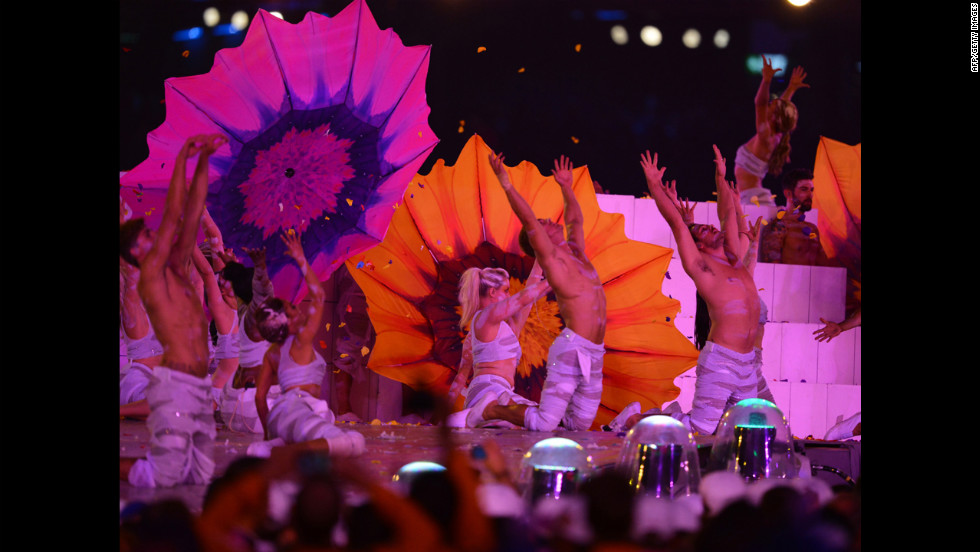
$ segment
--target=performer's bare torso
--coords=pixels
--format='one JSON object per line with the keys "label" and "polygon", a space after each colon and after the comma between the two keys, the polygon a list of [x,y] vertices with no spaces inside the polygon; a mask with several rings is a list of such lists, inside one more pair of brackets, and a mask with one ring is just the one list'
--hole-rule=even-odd
{"label": "performer's bare torso", "polygon": [[188,277],[189,266],[178,269],[167,266],[159,277],[153,277],[142,272],[140,283],[140,293],[158,339],[164,347],[165,353],[161,364],[167,368],[188,373],[201,378],[206,377],[209,361],[209,351],[207,343],[209,335],[203,305]]}
{"label": "performer's bare torso", "polygon": [[711,327],[707,340],[740,353],[753,351],[759,329],[760,304],[756,283],[745,267],[740,262],[734,267],[726,261],[704,253],[702,269],[707,277],[704,284],[698,286],[698,292],[706,302],[711,322]]}
{"label": "performer's bare torso", "polygon": [[606,326],[606,297],[596,269],[582,252],[576,254],[569,246],[564,244],[554,247],[552,258],[542,262],[548,282],[556,294],[560,314],[566,326],[580,336],[594,343],[603,344]]}

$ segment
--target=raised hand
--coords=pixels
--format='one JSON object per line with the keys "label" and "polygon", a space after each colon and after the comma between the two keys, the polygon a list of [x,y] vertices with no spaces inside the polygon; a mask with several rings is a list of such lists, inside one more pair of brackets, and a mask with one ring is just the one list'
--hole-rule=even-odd
{"label": "raised hand", "polygon": [[679,202],[677,193],[676,188],[676,180],[672,180],[665,183],[664,191],[668,197],[674,204],[679,206]]}
{"label": "raised hand", "polygon": [[746,233],[747,237],[749,238],[750,242],[757,242],[759,238],[763,219],[763,216],[760,215],[754,224],[748,226]]}
{"label": "raised hand", "polygon": [[502,153],[491,153],[488,157],[491,167],[495,174],[502,180],[502,177],[506,175],[506,172],[504,164],[504,157]]}
{"label": "raised hand", "polygon": [[806,73],[801,66],[797,66],[792,72],[788,86],[789,89],[795,90],[801,88],[810,88],[809,84],[803,82],[806,77]]}
{"label": "raised hand", "polygon": [[763,62],[763,66],[761,72],[764,80],[771,80],[775,73],[782,70],[781,68],[773,69],[771,62],[771,60],[767,59],[763,54],[762,58]]}
{"label": "raised hand", "polygon": [[299,234],[290,229],[280,236],[287,249],[286,253],[296,261],[300,265],[304,264],[306,260],[305,253],[302,246]]}
{"label": "raised hand", "polygon": [[265,266],[266,262],[266,250],[264,247],[256,248],[251,248],[243,247],[244,250],[249,257],[252,261],[254,266]]}
{"label": "raised hand", "polygon": [[715,168],[715,173],[716,179],[724,180],[726,173],[727,169],[726,164],[726,159],[722,156],[720,151],[716,145],[713,145]]}
{"label": "raised hand", "polygon": [[571,187],[573,179],[572,172],[572,162],[566,156],[562,155],[559,160],[555,160],[554,164],[554,168],[552,172],[558,184],[564,188],[568,188]]}
{"label": "raised hand", "polygon": [[696,203],[689,202],[687,198],[684,198],[683,203],[679,202],[676,204],[683,220],[685,224],[689,225],[694,223],[694,211]]}
{"label": "raised hand", "polygon": [[657,153],[654,153],[651,159],[649,149],[643,154],[641,154],[641,167],[642,167],[649,186],[655,184],[664,189],[662,179],[666,169],[665,167],[658,167],[658,158]]}

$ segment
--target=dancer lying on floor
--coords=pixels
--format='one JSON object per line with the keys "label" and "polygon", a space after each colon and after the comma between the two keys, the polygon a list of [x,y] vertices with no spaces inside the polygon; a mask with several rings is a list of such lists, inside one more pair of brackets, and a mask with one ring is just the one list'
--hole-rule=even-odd
{"label": "dancer lying on floor", "polygon": [[602,373],[606,319],[606,298],[598,273],[586,255],[582,212],[572,189],[572,162],[563,156],[555,162],[553,173],[563,195],[566,239],[561,225],[546,219],[537,219],[530,205],[513,187],[503,164],[504,158],[499,154],[490,154],[490,164],[507,196],[512,208],[522,224],[522,249],[540,263],[548,283],[555,293],[560,314],[566,326],[550,347],[547,362],[547,373],[539,406],[491,403],[484,399],[488,405],[482,412],[483,419],[501,419],[534,431],[552,431],[560,425],[569,430],[589,430],[597,414],[602,392]]}
{"label": "dancer lying on floor", "polygon": [[[277,298],[268,298],[256,315],[256,323],[263,338],[271,343],[264,357],[255,390],[255,406],[267,440],[286,444],[325,439],[329,453],[333,455],[356,455],[364,451],[364,437],[356,431],[344,431],[335,425],[335,416],[325,400],[321,399],[321,386],[327,367],[326,361],[314,348],[314,339],[320,327],[324,307],[325,293],[319,280],[307,261],[298,235],[291,231],[282,238],[287,247],[287,254],[293,258],[304,277],[308,288],[309,306],[300,307]],[[266,401],[269,389],[276,381],[283,390],[270,409]]]}
{"label": "dancer lying on floor", "polygon": [[[535,261],[524,289],[510,296],[510,277],[506,270],[499,268],[468,268],[460,279],[459,299],[462,310],[460,327],[471,327],[464,342],[463,358],[450,390],[450,403],[454,402],[460,391],[465,396],[464,410],[470,409],[467,415],[466,427],[477,427],[483,422],[482,409],[472,407],[478,404],[487,405],[488,401],[496,399],[530,405],[537,404],[515,393],[514,388],[515,372],[521,356],[519,337],[532,307],[536,301],[547,294],[551,288],[543,277],[540,265]],[[465,383],[472,369],[471,382]]]}

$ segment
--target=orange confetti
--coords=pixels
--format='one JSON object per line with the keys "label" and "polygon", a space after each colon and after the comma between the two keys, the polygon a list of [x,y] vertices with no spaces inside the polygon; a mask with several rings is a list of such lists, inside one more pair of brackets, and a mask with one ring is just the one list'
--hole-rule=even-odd
{"label": "orange confetti", "polygon": [[342,353],[341,355],[340,353],[340,358],[347,358],[349,355],[346,353]]}
{"label": "orange confetti", "polygon": [[189,50],[184,50],[181,55],[185,58],[188,58],[190,54]]}
{"label": "orange confetti", "polygon": [[367,346],[363,346],[361,350],[360,353],[361,351],[362,356],[367,356],[370,350]]}
{"label": "orange confetti", "polygon": [[330,220],[330,217],[329,216],[325,216],[324,219],[326,220]]}
{"label": "orange confetti", "polygon": [[522,66],[518,71],[518,73],[523,73],[525,70],[524,66],[523,68]]}
{"label": "orange confetti", "polygon": [[778,212],[776,216],[777,220],[782,220],[785,215],[785,211],[782,210]]}
{"label": "orange confetti", "polygon": [[329,332],[330,330],[331,323],[327,323],[326,326],[326,331]]}
{"label": "orange confetti", "polygon": [[480,53],[481,53],[487,50],[486,47],[481,46],[477,48],[477,52]]}
{"label": "orange confetti", "polygon": [[575,46],[575,50],[576,52],[580,52],[582,47],[581,44],[576,44]]}
{"label": "orange confetti", "polygon": [[768,225],[768,221],[764,220],[766,219],[761,219],[763,220],[761,221],[762,225]]}
{"label": "orange confetti", "polygon": [[346,324],[345,322],[341,322],[338,326],[338,328],[341,328],[345,326]]}
{"label": "orange confetti", "polygon": [[353,201],[351,199],[347,198],[346,201],[349,206],[351,206],[353,205]]}
{"label": "orange confetti", "polygon": [[571,139],[573,142],[573,143],[577,144],[581,141],[579,139],[574,136],[572,136]]}
{"label": "orange confetti", "polygon": [[462,133],[464,132],[464,128],[463,126],[459,126],[458,129],[458,133]]}
{"label": "orange confetti", "polygon": [[760,206],[758,198],[756,196],[752,196],[751,199],[751,201],[754,205],[759,206]]}

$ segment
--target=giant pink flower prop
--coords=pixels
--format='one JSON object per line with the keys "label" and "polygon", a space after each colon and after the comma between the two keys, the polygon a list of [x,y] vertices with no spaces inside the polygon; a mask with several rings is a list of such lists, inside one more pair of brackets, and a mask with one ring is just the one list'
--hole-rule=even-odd
{"label": "giant pink flower prop", "polygon": [[311,266],[325,280],[347,257],[376,245],[384,237],[396,205],[438,140],[426,122],[430,111],[424,99],[430,46],[404,46],[393,30],[380,30],[364,0],[355,0],[333,18],[310,12],[299,24],[291,24],[259,9],[241,46],[220,50],[209,73],[165,80],[166,122],[148,134],[149,158],[120,178],[123,200],[137,199],[137,217],[147,213],[151,227],[160,210],[148,207],[151,199],[164,196],[171,176],[171,164],[188,135],[219,132],[229,137],[229,144],[210,158],[208,208],[223,234],[226,245],[236,249],[266,247],[269,269],[279,297],[296,300],[306,294],[302,276],[288,257],[277,234],[289,228],[298,231]]}

